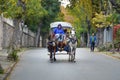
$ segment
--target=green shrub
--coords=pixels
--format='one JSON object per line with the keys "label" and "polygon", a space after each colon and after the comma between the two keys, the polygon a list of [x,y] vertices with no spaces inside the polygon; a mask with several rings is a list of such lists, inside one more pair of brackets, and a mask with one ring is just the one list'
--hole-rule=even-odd
{"label": "green shrub", "polygon": [[112,48],[112,43],[106,43],[106,44],[98,46],[98,50],[101,51],[110,51]]}
{"label": "green shrub", "polygon": [[8,56],[8,59],[11,60],[17,61],[18,59],[18,55],[17,54],[18,50],[13,50],[12,53],[11,52]]}
{"label": "green shrub", "polygon": [[106,49],[107,48],[103,45],[97,47],[99,51],[105,51]]}
{"label": "green shrub", "polygon": [[4,72],[3,68],[2,68],[0,64],[0,74],[3,74]]}
{"label": "green shrub", "polygon": [[116,36],[115,42],[117,42],[115,43],[120,42],[120,29],[118,29],[116,35]]}
{"label": "green shrub", "polygon": [[0,70],[0,74],[3,74],[4,72],[4,70]]}
{"label": "green shrub", "polygon": [[106,47],[106,51],[110,51],[112,48],[112,43],[108,43]]}

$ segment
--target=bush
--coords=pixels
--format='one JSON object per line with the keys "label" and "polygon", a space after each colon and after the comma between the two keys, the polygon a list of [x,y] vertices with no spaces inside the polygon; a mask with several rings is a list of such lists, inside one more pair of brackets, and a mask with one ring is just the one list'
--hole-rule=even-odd
{"label": "bush", "polygon": [[105,46],[106,50],[106,51],[110,51],[112,48],[112,43],[108,42],[105,44],[106,48]]}
{"label": "bush", "polygon": [[4,72],[4,70],[0,69],[0,74],[3,74]]}
{"label": "bush", "polygon": [[112,48],[112,44],[110,43],[108,43],[105,45],[98,46],[98,50],[101,51],[110,51]]}
{"label": "bush", "polygon": [[97,47],[99,51],[105,51],[106,47],[103,45]]}
{"label": "bush", "polygon": [[116,36],[115,42],[117,42],[115,43],[120,42],[120,29],[118,29],[116,35]]}
{"label": "bush", "polygon": [[18,50],[13,50],[8,56],[8,60],[12,60],[17,61],[18,59],[18,55],[17,54]]}
{"label": "bush", "polygon": [[0,64],[0,74],[3,74],[4,72],[3,68],[2,68]]}

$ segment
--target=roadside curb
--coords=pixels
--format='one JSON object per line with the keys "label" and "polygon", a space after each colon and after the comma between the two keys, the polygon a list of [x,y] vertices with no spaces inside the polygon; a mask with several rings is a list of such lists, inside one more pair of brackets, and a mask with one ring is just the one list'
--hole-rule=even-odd
{"label": "roadside curb", "polygon": [[114,59],[120,60],[120,57],[119,56],[115,56],[115,55],[109,52],[100,52],[98,53],[109,57],[110,57]]}
{"label": "roadside curb", "polygon": [[[116,54],[118,53],[113,54],[110,52],[99,52],[96,48],[94,52],[96,54],[100,54],[114,59],[119,60],[120,60],[120,53],[119,56],[115,55]],[[89,51],[89,48],[87,48],[85,49]]]}
{"label": "roadside curb", "polygon": [[[4,70],[5,72],[3,75],[2,79],[0,80],[8,80],[9,77],[14,68],[20,60],[20,58],[22,55],[26,50],[25,50],[21,52],[18,52],[19,55],[17,56],[19,57],[17,61],[12,63],[9,67],[10,68],[8,68]],[[28,50],[28,49],[27,48],[27,50]]]}
{"label": "roadside curb", "polygon": [[16,62],[13,63],[13,65],[12,63],[10,67],[5,74],[5,77],[4,75],[3,80],[7,80],[12,71],[16,65],[18,61]]}

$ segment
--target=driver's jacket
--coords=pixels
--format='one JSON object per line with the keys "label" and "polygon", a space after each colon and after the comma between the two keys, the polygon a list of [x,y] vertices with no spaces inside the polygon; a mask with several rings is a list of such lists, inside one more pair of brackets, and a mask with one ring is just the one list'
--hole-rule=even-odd
{"label": "driver's jacket", "polygon": [[63,41],[65,36],[64,34],[64,30],[60,28],[61,29],[56,28],[54,29],[55,39],[57,39],[59,41]]}
{"label": "driver's jacket", "polygon": [[64,34],[64,30],[61,28],[59,29],[57,28],[54,29],[54,34]]}

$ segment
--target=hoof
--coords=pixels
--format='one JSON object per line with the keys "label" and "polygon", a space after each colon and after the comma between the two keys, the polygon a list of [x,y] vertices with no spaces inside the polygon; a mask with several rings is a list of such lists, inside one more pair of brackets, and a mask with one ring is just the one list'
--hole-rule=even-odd
{"label": "hoof", "polygon": [[54,61],[56,61],[56,58],[54,58]]}
{"label": "hoof", "polygon": [[72,61],[75,63],[76,63],[76,61]]}
{"label": "hoof", "polygon": [[52,61],[49,62],[52,63],[53,63],[53,59]]}
{"label": "hoof", "polygon": [[51,57],[50,59],[50,63],[53,63],[53,59]]}

